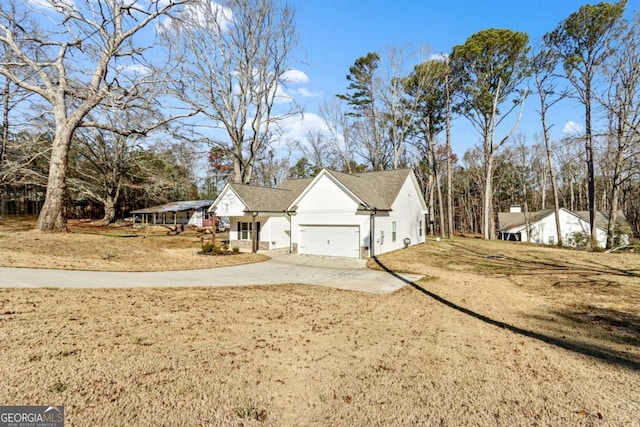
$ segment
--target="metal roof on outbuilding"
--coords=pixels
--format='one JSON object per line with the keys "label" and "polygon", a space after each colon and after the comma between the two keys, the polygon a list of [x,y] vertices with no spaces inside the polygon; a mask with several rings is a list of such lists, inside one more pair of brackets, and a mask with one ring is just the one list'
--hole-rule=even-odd
{"label": "metal roof on outbuilding", "polygon": [[172,202],[165,204],[137,210],[131,211],[131,214],[151,214],[169,212],[180,212],[199,209],[204,208],[208,208],[213,202],[213,200],[194,200],[192,201],[180,201]]}

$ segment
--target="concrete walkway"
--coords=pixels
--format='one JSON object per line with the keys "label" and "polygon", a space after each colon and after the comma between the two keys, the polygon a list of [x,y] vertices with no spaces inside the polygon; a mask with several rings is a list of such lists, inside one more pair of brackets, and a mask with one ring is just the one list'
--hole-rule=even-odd
{"label": "concrete walkway", "polygon": [[109,288],[154,287],[223,286],[241,286],[294,283],[326,286],[342,289],[381,294],[394,292],[407,284],[398,276],[411,281],[419,280],[422,276],[411,274],[392,275],[386,272],[370,270],[366,268],[364,260],[298,255],[279,255],[265,262],[220,268],[180,271],[154,272],[105,272],[13,268],[0,267],[0,287],[20,287],[24,288],[43,287],[74,288]]}

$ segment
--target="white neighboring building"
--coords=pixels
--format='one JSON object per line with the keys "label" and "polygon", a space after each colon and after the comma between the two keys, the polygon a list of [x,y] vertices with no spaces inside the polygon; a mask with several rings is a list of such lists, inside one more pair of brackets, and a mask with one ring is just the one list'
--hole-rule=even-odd
{"label": "white neighboring building", "polygon": [[[513,206],[509,212],[498,213],[498,238],[502,240],[520,241],[552,245],[557,244],[558,238],[557,234],[554,209],[550,209],[528,213],[528,219],[518,206]],[[588,237],[591,233],[588,212],[573,212],[561,207],[559,213],[561,230],[564,244],[568,246],[576,246],[576,236],[580,235]],[[607,216],[597,211],[596,220],[597,235],[598,245],[602,248],[606,247],[607,233]],[[627,221],[620,211],[617,215],[617,223],[622,225]],[[630,238],[626,235],[620,235],[621,242],[628,244]]]}
{"label": "white neighboring building", "polygon": [[212,221],[207,210],[211,204],[212,200],[193,200],[191,201],[183,201],[173,202],[162,205],[136,210],[130,212],[133,218],[133,224],[141,223],[147,225],[162,225],[166,226],[189,225],[197,227],[211,227]]}
{"label": "white neighboring building", "polygon": [[218,216],[228,216],[230,220],[230,245],[253,250],[265,250],[284,249],[292,253],[365,258],[424,242],[426,204],[413,171],[407,169],[350,174],[324,169],[314,178],[287,180],[278,188],[272,188],[228,183],[208,210]]}

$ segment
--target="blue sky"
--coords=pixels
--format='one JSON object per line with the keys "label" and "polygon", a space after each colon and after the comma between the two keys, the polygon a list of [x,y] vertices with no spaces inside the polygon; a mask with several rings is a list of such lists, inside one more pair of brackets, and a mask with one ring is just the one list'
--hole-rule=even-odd
{"label": "blue sky", "polygon": [[[563,0],[488,0],[484,1],[456,0],[443,1],[439,0],[293,0],[296,11],[296,26],[299,36],[296,58],[301,62],[295,66],[307,74],[306,91],[313,95],[298,99],[310,114],[317,112],[317,105],[324,100],[346,92],[348,70],[357,58],[373,51],[381,54],[391,46],[419,52],[424,46],[432,53],[449,53],[454,45],[461,44],[475,32],[489,28],[505,28],[528,33],[532,43],[538,42],[546,32],[553,30],[557,24],[584,5],[595,1]],[[554,137],[559,139],[567,122],[572,121],[580,124],[584,121],[581,107],[575,103],[567,102],[551,111]],[[453,137],[454,150],[461,157],[464,151],[479,141],[477,135],[472,131],[464,117],[454,120]],[[537,98],[532,96],[527,101],[525,111],[518,132],[527,135],[530,141],[539,129],[539,120],[536,112]],[[640,0],[629,0],[626,15],[630,16],[640,5]]]}
{"label": "blue sky", "polygon": [[[531,44],[537,44],[546,32],[553,30],[560,22],[585,4],[598,2],[579,0],[447,0],[288,0],[296,9],[295,23],[298,36],[298,44],[294,53],[293,82],[283,91],[305,107],[304,122],[297,117],[286,120],[284,140],[298,139],[305,142],[308,131],[322,129],[318,106],[326,101],[335,99],[336,94],[346,92],[348,69],[356,59],[370,52],[378,52],[382,58],[391,46],[415,54],[407,60],[407,72],[430,54],[450,53],[453,46],[464,43],[467,38],[478,31],[490,28],[504,28],[529,33]],[[552,137],[558,140],[572,124],[579,129],[584,120],[581,106],[574,101],[567,101],[552,108],[548,121],[553,124]],[[454,152],[461,158],[466,150],[479,143],[479,137],[465,118],[456,118],[453,123],[452,142]],[[522,121],[517,132],[524,134],[533,143],[535,133],[541,132],[537,111],[537,96],[530,96],[526,103]],[[74,0],[28,0],[34,7],[48,9],[47,3],[65,1],[73,4]],[[626,16],[631,17],[640,5],[640,0],[628,0]],[[511,127],[516,118],[514,113],[505,127]],[[496,137],[501,138],[508,131],[500,128]],[[294,153],[293,162],[300,154]]]}

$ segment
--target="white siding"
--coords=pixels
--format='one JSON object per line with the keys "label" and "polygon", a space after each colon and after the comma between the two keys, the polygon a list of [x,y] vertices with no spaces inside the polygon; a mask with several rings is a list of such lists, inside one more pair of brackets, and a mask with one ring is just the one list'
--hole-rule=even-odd
{"label": "white siding", "polygon": [[[374,230],[376,243],[375,254],[380,254],[403,248],[404,248],[404,238],[410,239],[410,245],[424,243],[425,239],[424,234],[425,230],[424,217],[424,211],[421,200],[413,181],[410,176],[408,176],[392,206],[392,210],[388,216],[376,216]],[[393,222],[396,222],[396,240],[393,242]],[[422,220],[422,235],[419,234],[420,222]],[[381,232],[385,234],[381,240]]]}
{"label": "white siding", "polygon": [[[260,215],[256,217],[256,223],[260,222],[260,242],[267,243],[269,250],[278,249],[289,249],[289,221],[287,216],[272,216]],[[238,231],[238,223],[243,222],[252,223],[253,219],[251,215],[230,217],[230,240],[239,240]]]}
{"label": "white siding", "polygon": [[[530,237],[527,236],[527,230],[525,225],[519,226],[506,231],[514,233],[520,232],[522,241],[527,242],[545,244],[557,244],[558,240],[555,219],[555,213],[551,212],[549,215],[529,225]],[[571,245],[572,241],[572,235],[575,233],[582,233],[589,238],[590,234],[590,227],[589,222],[564,209],[560,209],[559,214],[564,245]],[[601,248],[606,246],[606,232],[598,227],[597,232],[598,243]]]}
{"label": "white siding", "polygon": [[264,234],[261,235],[261,239],[269,242],[269,249],[276,249],[289,248],[290,242],[289,238],[290,228],[290,222],[288,216],[273,216],[269,218],[265,218],[265,229],[268,230],[268,235]]}
{"label": "white siding", "polygon": [[244,204],[234,191],[227,187],[227,189],[219,201],[215,208],[215,212],[217,216],[224,216],[228,217],[237,216],[243,216],[246,208]]}
{"label": "white siding", "polygon": [[334,180],[325,175],[318,180],[298,203],[296,213],[292,218],[293,243],[300,244],[300,236],[299,229],[300,225],[347,225],[358,226],[360,233],[360,246],[368,247],[369,225],[370,216],[366,213],[357,213],[359,203],[345,192]]}
{"label": "white siding", "polygon": [[[370,231],[371,217],[369,212],[358,212],[359,202],[348,194],[328,176],[324,176],[311,188],[299,202],[296,214],[293,218],[293,242],[299,245],[301,241],[299,231],[300,226],[327,225],[349,225],[358,227],[361,247],[370,247]],[[407,237],[412,245],[424,242],[424,208],[420,194],[412,178],[408,176],[393,204],[391,212],[380,212],[375,216],[374,233],[373,239],[374,245],[374,256],[405,247],[404,241]],[[396,238],[393,242],[393,222],[396,222]],[[419,233],[420,221],[423,221],[422,225],[423,235]],[[303,247],[299,252],[305,252]]]}
{"label": "white siding", "polygon": [[197,208],[191,217],[188,221],[188,224],[193,226],[202,227],[204,222],[204,216],[205,210],[201,208]]}

